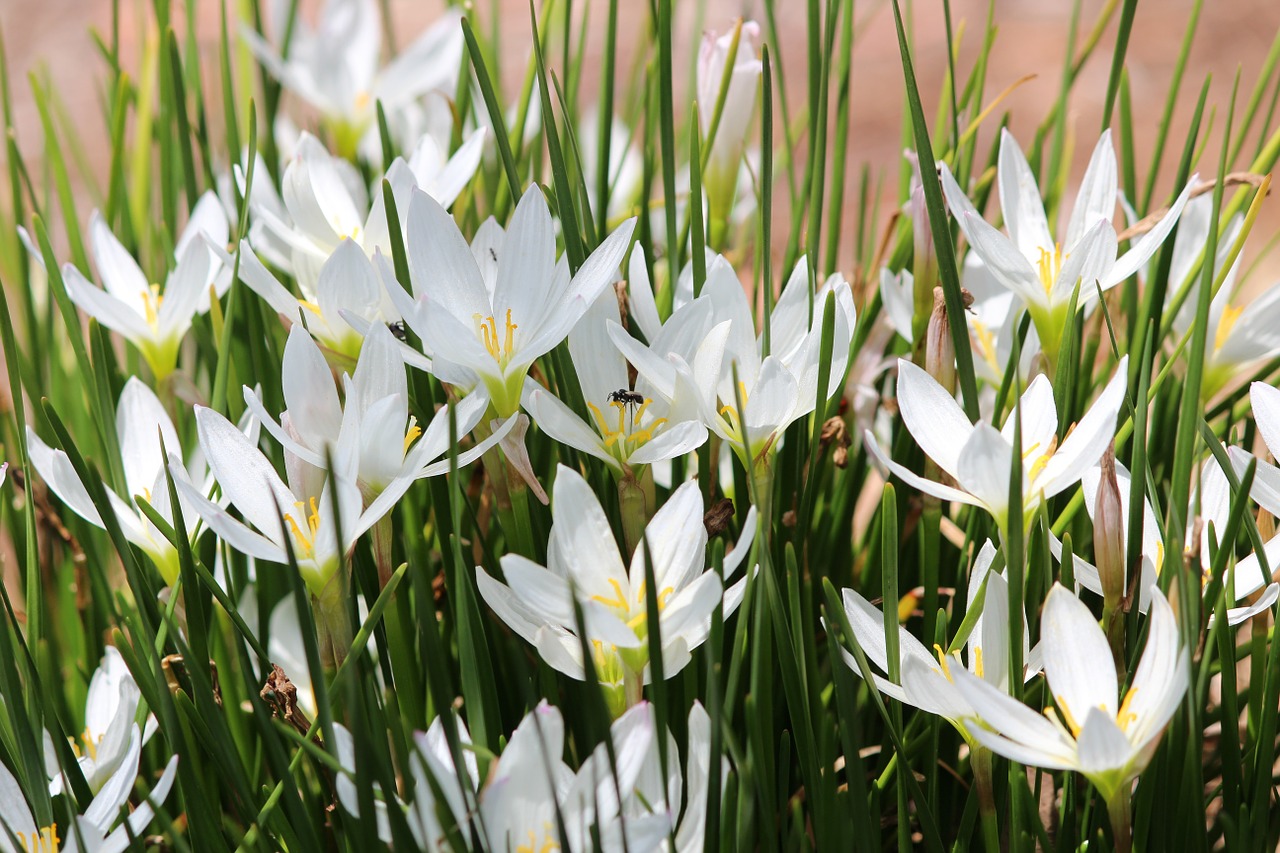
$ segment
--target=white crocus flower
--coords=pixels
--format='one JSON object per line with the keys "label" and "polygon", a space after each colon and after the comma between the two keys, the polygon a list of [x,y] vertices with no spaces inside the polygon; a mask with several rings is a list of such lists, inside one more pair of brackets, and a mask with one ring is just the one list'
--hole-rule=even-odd
{"label": "white crocus flower", "polygon": [[431,196],[415,191],[409,213],[407,245],[415,297],[390,290],[401,314],[423,341],[437,377],[468,390],[483,384],[498,417],[508,418],[518,410],[527,372],[533,362],[559,344],[613,279],[630,242],[635,220],[628,220],[605,239],[571,279],[565,258],[557,262],[554,224],[541,191],[534,185],[523,196],[504,235],[488,245],[478,259],[451,217]]}
{"label": "white crocus flower", "polygon": [[1056,242],[1051,232],[1035,177],[1014,138],[1005,129],[1001,138],[998,171],[999,198],[1008,236],[984,221],[956,182],[945,163],[939,167],[947,202],[969,243],[999,281],[1022,299],[1031,315],[1047,357],[1055,361],[1072,293],[1079,283],[1078,311],[1087,308],[1097,297],[1099,288],[1105,292],[1141,270],[1175,226],[1197,178],[1193,176],[1167,213],[1125,253],[1117,258],[1117,233],[1112,222],[1117,202],[1117,168],[1109,130],[1104,132],[1096,145],[1075,201],[1064,238]]}
{"label": "white crocus flower", "polygon": [[[610,731],[617,763],[610,767],[605,745],[600,744],[575,774],[562,760],[565,739],[564,722],[559,710],[543,702],[523,719],[495,764],[481,798],[479,813],[490,850],[560,850],[575,853],[592,849],[593,827],[597,828],[602,850],[608,851],[656,849],[671,830],[670,816],[663,814],[620,819],[619,792],[623,802],[631,795],[655,736],[651,707],[646,702],[635,707],[614,722]],[[567,836],[561,837],[560,820]]]}
{"label": "white crocus flower", "polygon": [[[82,814],[75,815],[76,826],[59,828],[57,824],[39,826],[23,795],[18,781],[4,764],[0,764],[0,853],[71,853],[82,850],[92,853],[122,853],[132,845],[133,839],[141,837],[154,817],[154,803],[164,803],[176,779],[177,755],[171,758],[147,799],[132,810],[121,826],[111,829],[121,809],[127,802],[137,779],[142,745],[141,738],[134,724],[129,749]],[[14,847],[13,837],[20,846]]]}
{"label": "white crocus flower", "polygon": [[[933,654],[903,625],[898,625],[900,657],[898,683],[873,672],[873,679],[880,692],[903,703],[946,719],[968,739],[968,722],[979,715],[956,686],[953,677],[953,669],[965,669],[1005,693],[1009,693],[1009,621],[1007,583],[1004,573],[989,571],[997,551],[989,539],[979,552],[970,575],[966,611],[974,609],[985,578],[986,589],[981,612],[968,637],[964,660],[958,651],[949,655],[935,643]],[[856,640],[871,664],[886,674],[889,670],[883,613],[854,590],[844,589],[843,604]],[[1032,657],[1024,615],[1022,660],[1029,661]],[[841,654],[856,675],[861,673],[854,656],[842,647]],[[1034,664],[1024,668],[1028,680],[1039,670]]]}
{"label": "white crocus flower", "polygon": [[1189,657],[1180,642],[1176,617],[1160,590],[1152,591],[1149,632],[1143,654],[1127,692],[1121,698],[1110,646],[1093,613],[1071,592],[1056,583],[1045,602],[1040,632],[1045,675],[1057,708],[1049,707],[1042,715],[984,681],[959,668],[953,672],[955,685],[980,716],[982,725],[970,725],[969,733],[985,747],[1016,762],[1040,768],[1079,771],[1094,784],[1108,804],[1128,794],[1129,783],[1145,769],[1156,749],[1162,732],[1181,701],[1189,682]]}
{"label": "white crocus flower", "polygon": [[1040,503],[1076,484],[1099,460],[1114,436],[1116,420],[1125,395],[1127,356],[1120,361],[1115,374],[1088,411],[1059,445],[1057,415],[1052,386],[1046,377],[1038,375],[1020,398],[1023,487],[1023,507],[1013,509],[1007,504],[1013,459],[1012,441],[1015,421],[1010,416],[1001,431],[983,421],[972,425],[954,397],[918,366],[900,359],[898,365],[897,402],[906,428],[927,455],[958,485],[954,486],[926,479],[890,459],[871,432],[864,433],[867,447],[879,462],[912,487],[940,499],[981,507],[991,513],[1003,535],[1015,521],[1025,526]]}
{"label": "white crocus flower", "polygon": [[[1244,302],[1245,292],[1254,288],[1236,286],[1241,254],[1225,274],[1220,288],[1210,302],[1201,393],[1201,399],[1206,402],[1262,363],[1280,354],[1280,282]],[[1189,334],[1195,319],[1199,290],[1203,280],[1199,272],[1187,283],[1193,266],[1205,249],[1212,211],[1212,195],[1204,195],[1191,200],[1184,210],[1175,240],[1169,276],[1171,294],[1186,283],[1190,285],[1185,302],[1174,319],[1173,328],[1177,335]],[[1244,222],[1238,214],[1221,228],[1218,239],[1214,273],[1215,278],[1219,275]]]}
{"label": "white crocus flower", "polygon": [[[691,364],[680,353],[662,352],[641,346],[616,330],[613,338],[634,365],[661,392],[673,396],[676,371],[697,391],[704,423],[730,446],[749,471],[764,463],[788,426],[813,411],[816,405],[821,341],[821,319],[810,314],[807,267],[803,258],[798,262],[771,315],[771,353],[762,355],[763,337],[756,338],[753,315],[744,290],[726,262],[723,275],[709,273],[701,295],[711,301],[713,319],[720,323],[702,342]],[[838,274],[831,276],[813,297],[814,313],[819,315],[828,293],[834,293],[835,323],[828,388],[822,390],[824,400],[841,387],[856,315],[849,284]],[[745,423],[739,423],[738,396],[744,409]],[[738,385],[733,383],[736,364]]]}
{"label": "white crocus flower", "polygon": [[[713,723],[702,704],[695,699],[688,715],[688,744],[685,756],[685,768],[682,775],[677,757],[679,753],[675,738],[667,732],[667,774],[663,776],[657,737],[654,738],[636,783],[633,795],[625,801],[624,814],[627,820],[661,814],[664,807],[668,807],[673,818],[680,814],[676,827],[674,848],[668,838],[656,849],[681,853],[702,853],[708,807],[708,786],[711,764],[711,730]],[[720,766],[721,791],[730,771],[730,762],[722,756]],[[682,814],[680,808],[682,797],[686,798]]]}
{"label": "white crocus flower", "polygon": [[314,31],[297,22],[286,59],[249,28],[242,29],[242,36],[264,67],[286,87],[321,112],[332,126],[343,156],[352,156],[359,145],[362,153],[378,152],[376,122],[377,103],[381,103],[392,131],[398,131],[402,143],[411,129],[422,121],[419,98],[434,91],[445,97],[453,97],[463,49],[459,10],[449,10],[389,64],[380,68],[382,32],[375,0],[326,0]]}
{"label": "white crocus flower", "polygon": [[[701,131],[705,144],[724,80],[728,75],[728,87],[716,133],[707,156],[703,180],[713,221],[727,222],[738,183],[738,174],[755,108],[756,97],[763,66],[756,53],[754,42],[761,34],[757,23],[750,21],[739,23],[734,30],[719,36],[712,32],[704,33],[698,59],[696,84]],[[738,42],[733,68],[728,68],[729,54],[735,38]]]}
{"label": "white crocus flower", "polygon": [[[137,736],[144,745],[156,728],[155,718],[149,716],[141,733],[135,723],[140,696],[140,692],[119,651],[113,646],[107,646],[101,663],[90,680],[85,705],[85,728],[82,734],[70,740],[80,769],[90,790],[96,793],[105,786],[134,748],[132,738]],[[50,795],[55,796],[67,789],[69,783],[60,769],[52,740],[45,734],[45,763],[50,772]]]}
{"label": "white crocus flower", "polygon": [[226,247],[229,229],[218,198],[211,190],[200,198],[176,246],[176,266],[169,273],[163,287],[147,278],[138,264],[112,232],[100,214],[95,211],[90,222],[91,247],[103,288],[96,287],[71,263],[62,268],[68,295],[82,310],[129,341],[145,359],[157,381],[167,378],[176,367],[179,348],[197,312],[209,311],[211,287],[220,296],[231,283],[218,258],[211,254],[210,246]]}
{"label": "white crocus flower", "polygon": [[[173,524],[174,518],[166,479],[164,450],[169,453],[175,481],[201,483],[207,478],[204,461],[196,458],[186,467],[176,460],[182,449],[175,428],[159,399],[141,380],[131,377],[126,383],[117,405],[116,431],[120,446],[127,496],[122,496],[103,485],[123,536],[152,560],[167,586],[175,582],[179,569],[178,551],[138,508],[134,498],[141,496],[167,521]],[[27,442],[32,465],[56,495],[73,511],[90,524],[105,529],[101,516],[65,452],[48,446],[27,426]],[[185,531],[190,537],[198,522],[198,514],[184,503],[182,510]],[[240,428],[256,435],[256,424],[247,418]]]}
{"label": "white crocus flower", "polygon": [[[695,482],[684,483],[655,514],[645,530],[645,545],[636,548],[627,568],[603,509],[583,477],[561,464],[553,486],[552,523],[546,568],[522,556],[509,554],[500,559],[506,583],[500,583],[478,567],[477,586],[488,604],[516,633],[535,646],[549,665],[572,678],[584,678],[584,667],[573,603],[575,593],[581,605],[597,674],[615,714],[639,701],[642,685],[650,680],[646,587],[646,553],[652,556],[659,612],[664,674],[668,679],[691,661],[691,652],[708,638],[713,610],[721,603],[726,616],[736,609],[745,593],[746,577],[724,590],[718,574],[705,570],[707,533],[703,524],[703,500]],[[724,578],[732,578],[748,554],[755,529],[754,507],[743,522],[743,536],[724,561]]]}
{"label": "white crocus flower", "polygon": [[[620,316],[616,294],[606,289],[569,335],[569,350],[590,416],[587,422],[540,385],[530,379],[523,397],[524,406],[542,430],[555,439],[604,460],[619,477],[653,463],[682,456],[698,448],[708,437],[693,390],[678,391],[670,400],[658,393],[644,377],[638,377],[633,391],[630,387],[626,360],[610,339],[610,324],[619,325]],[[664,329],[669,333],[654,342],[655,349],[683,346],[681,342],[670,340],[684,330],[692,329],[693,324],[668,323]],[[708,316],[710,306],[703,304],[701,313]]]}

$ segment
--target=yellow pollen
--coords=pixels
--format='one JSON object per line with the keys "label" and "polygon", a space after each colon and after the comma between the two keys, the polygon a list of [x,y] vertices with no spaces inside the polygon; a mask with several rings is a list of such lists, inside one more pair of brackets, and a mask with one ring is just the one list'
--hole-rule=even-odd
{"label": "yellow pollen", "polygon": [[561,849],[560,845],[552,836],[553,827],[548,823],[544,823],[541,839],[533,829],[528,831],[529,842],[515,847],[516,853],[550,853]]}
{"label": "yellow pollen", "polygon": [[913,592],[909,592],[900,598],[897,609],[897,614],[899,623],[904,623],[909,620],[918,605],[919,600]]}
{"label": "yellow pollen", "polygon": [[1121,703],[1116,721],[1121,730],[1127,732],[1128,727],[1135,722],[1137,718],[1137,714],[1130,710],[1130,705],[1138,689],[1135,685],[1126,694]]}
{"label": "yellow pollen", "polygon": [[[98,748],[103,739],[104,735],[98,735],[96,738],[92,736],[87,727],[78,738],[68,738],[74,754],[78,757],[86,756],[90,759],[96,762]],[[83,752],[80,750],[83,746]]]}
{"label": "yellow pollen", "polygon": [[484,317],[478,313],[473,316],[476,326],[476,333],[490,354],[503,368],[512,354],[514,347],[514,331],[520,327],[512,321],[512,309],[507,309],[505,319],[505,333],[500,342],[494,316]]}
{"label": "yellow pollen", "polygon": [[19,832],[14,833],[19,842],[24,853],[58,853],[62,839],[58,836],[56,822],[31,833]]}
{"label": "yellow pollen", "polygon": [[948,656],[939,644],[934,644],[935,651],[944,676],[946,677],[948,681],[953,681],[949,665],[950,661]]}
{"label": "yellow pollen", "polygon": [[1062,253],[1060,244],[1055,243],[1054,249],[1052,253],[1042,248],[1039,250],[1040,254],[1037,264],[1039,277],[1047,297],[1051,294],[1053,286],[1061,272],[1063,263],[1068,256]]}
{"label": "yellow pollen", "polygon": [[152,283],[149,288],[139,291],[143,301],[146,322],[154,329],[158,324],[158,315],[164,298],[160,291],[160,284]]}
{"label": "yellow pollen", "polygon": [[[732,428],[736,430],[739,426],[738,421],[738,412],[735,400],[729,404],[723,405],[719,408],[719,413],[727,418],[732,420]],[[744,410],[748,403],[748,395],[744,383],[739,381],[738,386],[742,404]]]}
{"label": "yellow pollen", "polygon": [[409,427],[405,435],[403,449],[406,453],[415,440],[422,434],[422,429],[417,425],[416,420],[411,418]]}
{"label": "yellow pollen", "polygon": [[311,312],[318,317],[323,317],[322,312],[319,306],[314,302],[303,300],[299,300],[299,306]]}
{"label": "yellow pollen", "polygon": [[973,650],[973,656],[974,674],[980,678],[984,677],[984,670],[982,646],[975,646]]}
{"label": "yellow pollen", "polygon": [[616,426],[611,425],[610,421],[599,407],[589,401],[587,405],[595,420],[598,431],[603,438],[605,447],[610,449],[620,443],[623,459],[636,448],[651,440],[659,427],[667,423],[667,418],[656,418],[641,430],[635,427],[642,422],[646,410],[653,401],[646,397],[630,417],[630,429],[628,429],[628,420],[626,410],[629,404],[610,401],[609,406],[617,409],[617,421]]}
{"label": "yellow pollen", "polygon": [[289,526],[297,544],[300,557],[313,557],[315,537],[320,525],[320,519],[316,497],[311,497],[308,505],[298,501],[294,504],[295,508],[307,512],[306,519],[308,531],[304,532],[291,515],[286,515],[285,519]]}
{"label": "yellow pollen", "polygon": [[[1058,442],[1055,435],[1046,450],[1035,458],[1028,472],[1028,479],[1034,481],[1044,469],[1056,451]],[[1040,447],[1039,442],[1024,450],[1023,457],[1024,463]]]}
{"label": "yellow pollen", "polygon": [[361,91],[354,97],[354,105],[357,111],[362,111],[367,108],[371,99],[370,93],[367,91]]}
{"label": "yellow pollen", "polygon": [[975,318],[972,323],[977,340],[978,347],[986,363],[998,373],[1003,372],[997,356],[993,334],[985,324]]}
{"label": "yellow pollen", "polygon": [[1219,319],[1214,344],[1214,351],[1220,350],[1226,342],[1234,326],[1242,314],[1245,307],[1228,305],[1223,308]]}

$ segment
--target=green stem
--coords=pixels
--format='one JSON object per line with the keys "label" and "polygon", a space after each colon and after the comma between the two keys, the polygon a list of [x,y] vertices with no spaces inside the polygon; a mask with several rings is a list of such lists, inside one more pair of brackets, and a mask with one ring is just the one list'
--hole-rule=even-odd
{"label": "green stem", "polygon": [[1114,848],[1117,853],[1130,853],[1132,846],[1131,808],[1131,796],[1129,784],[1125,783],[1107,802],[1107,807],[1112,829]]}
{"label": "green stem", "polygon": [[346,606],[346,584],[345,571],[335,572],[323,590],[313,597],[313,607],[319,636],[321,657],[326,671],[334,672],[345,660],[354,638]]}
{"label": "green stem", "polygon": [[984,747],[970,743],[971,753],[970,763],[979,800],[979,804],[985,849],[992,853],[1000,851],[1000,832],[996,807],[992,771],[993,753]]}

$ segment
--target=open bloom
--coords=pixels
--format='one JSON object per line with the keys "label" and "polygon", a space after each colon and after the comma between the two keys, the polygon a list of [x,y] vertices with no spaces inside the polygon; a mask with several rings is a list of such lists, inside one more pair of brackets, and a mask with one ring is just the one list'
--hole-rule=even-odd
{"label": "open bloom", "polygon": [[[177,550],[138,507],[134,499],[141,495],[170,525],[175,521],[165,474],[165,450],[175,459],[171,468],[177,482],[203,482],[206,478],[206,465],[197,457],[185,468],[180,461],[181,447],[175,428],[159,399],[141,380],[131,377],[126,383],[117,405],[116,433],[119,440],[127,496],[121,496],[104,484],[106,495],[124,538],[144,552],[153,562],[166,584],[173,584],[177,578],[179,565]],[[27,441],[32,464],[50,488],[72,511],[91,524],[106,529],[101,516],[65,452],[48,446],[27,426]],[[182,505],[183,519],[187,536],[193,533],[199,518],[189,505]],[[257,424],[247,418],[238,429],[256,435]]]}
{"label": "open bloom", "polygon": [[953,397],[922,369],[904,359],[898,362],[897,400],[904,423],[921,448],[957,485],[953,486],[924,478],[889,458],[870,431],[865,434],[866,445],[878,461],[912,487],[944,500],[982,507],[990,512],[1003,532],[1014,521],[1025,526],[1040,503],[1075,484],[1101,457],[1112,439],[1126,387],[1127,356],[1121,359],[1115,374],[1086,414],[1059,445],[1057,415],[1052,386],[1043,374],[1037,377],[1020,398],[1023,487],[1023,507],[1010,507],[1008,502],[1013,456],[1012,441],[1015,421],[1010,416],[1001,431],[984,422],[972,425]]}
{"label": "open bloom", "polygon": [[[1222,285],[1210,302],[1201,391],[1202,401],[1207,401],[1264,362],[1280,354],[1280,281],[1245,303],[1243,288],[1236,287],[1241,255],[1236,260],[1223,277]],[[1212,195],[1204,195],[1187,202],[1175,240],[1169,276],[1170,293],[1175,293],[1186,281],[1206,245],[1212,210]],[[1199,290],[1203,280],[1196,272],[1181,310],[1175,315],[1173,327],[1178,335],[1188,334],[1194,322]],[[1220,274],[1242,225],[1242,217],[1238,215],[1222,227],[1218,239],[1214,273],[1215,278]]]}
{"label": "open bloom", "polygon": [[960,188],[945,163],[939,165],[947,201],[969,243],[999,281],[1023,300],[1034,322],[1044,350],[1051,360],[1056,357],[1071,297],[1079,283],[1078,310],[1083,310],[1097,298],[1099,288],[1104,292],[1138,272],[1154,254],[1176,224],[1196,180],[1194,175],[1165,215],[1125,253],[1117,258],[1117,233],[1112,223],[1117,201],[1117,168],[1109,130],[1103,133],[1096,146],[1074,203],[1064,240],[1056,241],[1051,233],[1035,177],[1014,138],[1005,129],[1001,137],[998,171],[999,198],[1008,236],[986,223]]}
{"label": "open bloom", "polygon": [[82,310],[132,343],[148,364],[157,380],[166,378],[176,367],[179,347],[197,312],[209,311],[211,287],[220,296],[230,284],[229,275],[223,275],[220,260],[212,255],[209,245],[226,246],[229,228],[218,198],[211,190],[200,198],[178,242],[175,254],[177,262],[162,287],[150,280],[96,211],[90,219],[90,236],[93,255],[103,285],[101,289],[89,282],[73,264],[66,264],[63,269],[68,295]]}
{"label": "open bloom", "polygon": [[[569,350],[590,416],[586,422],[555,396],[530,379],[525,388],[524,406],[545,433],[558,440],[603,460],[619,475],[652,463],[681,456],[698,448],[707,438],[707,430],[700,420],[700,411],[692,389],[677,390],[670,400],[657,392],[646,378],[638,375],[634,390],[630,389],[627,362],[610,338],[610,324],[619,325],[620,315],[615,293],[605,290],[569,336]],[[673,339],[704,324],[672,322],[662,328],[666,333],[653,342],[655,349],[684,346]],[[710,304],[703,304],[699,313],[709,317]]]}
{"label": "open bloom", "polygon": [[[99,793],[135,749],[134,738],[139,740],[139,747],[147,741],[156,728],[155,717],[148,716],[144,732],[135,723],[140,696],[140,692],[118,650],[113,646],[107,646],[101,663],[90,680],[85,705],[85,728],[82,734],[71,740],[79,768],[92,792]],[[52,741],[45,735],[45,763],[50,772],[50,793],[53,797],[64,791],[68,785],[65,775],[58,769],[58,760]]]}
{"label": "open bloom", "polygon": [[[563,465],[558,468],[553,490],[552,523],[546,568],[520,555],[508,554],[500,559],[506,583],[502,584],[478,567],[477,586],[490,607],[518,634],[536,647],[548,665],[578,680],[585,676],[573,597],[581,604],[596,672],[615,713],[639,700],[641,686],[650,680],[646,586],[646,553],[652,558],[657,597],[664,676],[671,677],[691,661],[691,652],[708,638],[713,610],[722,603],[725,616],[735,611],[745,592],[745,577],[725,590],[720,576],[705,569],[706,531],[703,522],[703,501],[694,480],[677,489],[644,529],[645,544],[636,548],[627,569],[599,500],[579,474]],[[754,508],[743,522],[743,537],[724,560],[724,578],[733,576],[749,552],[755,526]]]}
{"label": "open bloom", "polygon": [[[673,848],[668,838],[656,849],[681,853],[702,853],[708,807],[708,786],[711,769],[711,719],[701,703],[695,699],[687,717],[688,746],[685,755],[685,768],[682,775],[677,757],[679,753],[675,738],[667,732],[667,774],[662,774],[658,739],[654,737],[631,796],[624,799],[624,814],[628,822],[662,813],[666,808],[675,827],[675,843]],[[722,792],[730,770],[728,759],[721,757],[719,772]],[[684,799],[684,807],[681,813],[682,795]]]}
{"label": "open bloom", "polygon": [[[83,813],[75,816],[76,826],[59,828],[57,824],[39,826],[21,791],[18,781],[4,764],[0,764],[0,851],[19,853],[71,853],[82,850],[92,853],[121,853],[130,847],[134,839],[142,836],[154,816],[154,804],[165,802],[176,778],[177,756],[172,757],[148,798],[131,811],[123,823],[112,830],[121,809],[128,800],[138,774],[142,743],[134,724],[130,747]],[[10,838],[16,838],[20,846],[16,848]]]}
{"label": "open bloom", "polygon": [[361,152],[376,155],[379,149],[375,124],[377,104],[381,103],[390,127],[403,140],[415,138],[423,119],[417,101],[432,90],[452,98],[462,57],[461,15],[456,9],[446,13],[385,67],[380,67],[382,32],[375,0],[326,0],[314,31],[298,20],[285,58],[254,31],[244,28],[242,36],[262,65],[288,89],[320,111],[332,126],[341,151],[349,157],[363,141]]}
{"label": "open bloom", "polygon": [[[711,316],[717,324],[698,347],[691,365],[681,352],[664,352],[641,345],[616,326],[611,336],[638,371],[650,381],[659,392],[674,396],[676,372],[695,390],[704,423],[733,449],[748,470],[764,462],[788,426],[813,411],[820,391],[817,386],[821,351],[821,321],[810,313],[807,266],[803,257],[797,264],[771,315],[771,351],[763,353],[763,336],[757,339],[753,315],[743,288],[726,262],[717,261],[710,269],[701,295],[711,301]],[[834,294],[835,330],[828,387],[820,392],[827,398],[841,387],[856,314],[849,284],[838,273],[829,278],[813,298],[814,312],[820,312],[828,293]],[[744,422],[739,422],[738,396],[742,400]],[[738,384],[734,384],[735,364]]]}
{"label": "open bloom", "polygon": [[[948,654],[936,644],[932,653],[903,626],[899,625],[900,682],[872,673],[879,692],[904,703],[944,718],[967,738],[967,722],[979,714],[954,684],[952,668],[963,668],[1005,693],[1009,693],[1009,622],[1007,583],[1003,572],[989,572],[997,550],[988,540],[977,556],[969,579],[967,611],[975,607],[984,579],[986,584],[981,612],[967,640],[964,660],[958,651]],[[843,590],[844,607],[857,641],[871,663],[885,673],[889,672],[883,613],[854,590]],[[855,674],[861,674],[855,657],[842,647],[842,656]],[[1028,661],[1031,657],[1024,615],[1022,660]],[[1033,676],[1039,669],[1033,665],[1025,668],[1027,679]]]}
{"label": "open bloom", "polygon": [[1089,609],[1070,591],[1055,583],[1045,603],[1041,631],[1041,643],[1046,680],[1056,705],[1041,714],[964,670],[954,670],[954,684],[979,715],[982,724],[968,726],[972,736],[989,749],[1012,760],[1031,766],[1078,771],[1092,782],[1109,804],[1146,767],[1157,748],[1160,736],[1181,700],[1189,681],[1189,658],[1179,639],[1176,617],[1161,592],[1153,590],[1148,639],[1128,692],[1121,698],[1112,655],[1103,631]]}
{"label": "open bloom", "polygon": [[[705,145],[721,90],[728,77],[728,86],[719,123],[707,157],[704,181],[713,219],[726,220],[732,207],[747,135],[755,109],[756,96],[762,69],[754,44],[761,34],[757,23],[749,21],[739,23],[734,30],[719,36],[712,32],[705,32],[699,52],[696,81],[700,123]],[[738,43],[732,67],[727,67],[735,38]]]}
{"label": "open bloom", "polygon": [[518,411],[526,374],[533,361],[559,344],[613,279],[630,242],[635,219],[629,220],[607,236],[571,278],[565,258],[557,263],[554,225],[541,191],[534,185],[524,194],[504,235],[496,226],[489,228],[481,257],[474,255],[452,218],[427,194],[415,191],[409,214],[407,244],[414,294],[412,298],[396,285],[387,287],[403,318],[422,340],[435,376],[468,391],[482,384],[498,417],[507,418]]}

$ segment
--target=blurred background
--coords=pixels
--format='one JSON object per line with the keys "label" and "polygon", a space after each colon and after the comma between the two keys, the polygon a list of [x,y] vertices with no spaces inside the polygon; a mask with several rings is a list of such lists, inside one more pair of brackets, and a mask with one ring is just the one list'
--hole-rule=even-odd
{"label": "blurred background", "polygon": [[[18,142],[33,170],[41,163],[39,122],[26,76],[32,73],[52,81],[83,136],[82,166],[101,176],[109,169],[103,101],[104,60],[89,33],[94,29],[106,38],[111,30],[111,0],[0,0],[0,25],[13,81]],[[1157,181],[1157,198],[1165,198],[1202,81],[1212,76],[1207,110],[1213,110],[1211,140],[1200,161],[1201,172],[1213,171],[1234,74],[1241,68],[1241,107],[1280,32],[1280,3],[1275,0],[1213,0],[1203,5],[1170,130],[1170,144]],[[852,100],[847,197],[851,203],[862,164],[884,177],[885,207],[892,204],[901,165],[903,82],[891,5],[883,0],[859,0],[855,4],[855,46],[852,64]],[[1035,77],[1017,87],[1000,108],[1011,112],[1011,129],[1025,144],[1051,107],[1059,89],[1073,4],[1064,0],[993,0],[998,32],[988,74],[987,100],[1029,74]],[[1139,2],[1127,55],[1140,177],[1145,174],[1186,28],[1198,4],[1188,0]],[[1075,168],[1071,179],[1078,182],[1100,127],[1118,12],[1075,86],[1070,105]],[[478,0],[473,15],[487,32],[496,16],[503,44],[502,84],[509,100],[519,92],[530,50],[529,7],[524,0]],[[946,71],[946,32],[941,0],[915,0],[912,17],[920,89],[931,121]],[[760,3],[677,0],[677,54],[693,58],[703,29],[726,30],[737,17],[761,16]],[[807,35],[803,3],[778,3],[783,76],[795,104],[803,97]],[[958,61],[962,76],[970,67],[988,10],[986,0],[952,0],[952,26],[961,43]],[[433,0],[389,0],[397,42],[404,45],[436,18],[444,4]],[[619,67],[630,69],[645,35],[649,3],[620,2]],[[219,2],[197,2],[196,36],[205,48],[206,79],[216,79]],[[119,24],[124,56],[138,56],[146,22],[137,15],[152,4],[123,0]],[[574,14],[588,14],[587,64],[600,61],[606,4],[597,0],[576,0]],[[1267,201],[1244,256],[1248,265],[1280,230],[1280,203]],[[1249,278],[1250,291],[1280,279],[1280,253],[1268,253]],[[1080,6],[1077,47],[1109,3],[1086,0]],[[581,107],[594,103],[593,79],[587,74],[581,92]],[[1256,128],[1244,153],[1230,168],[1245,169],[1259,132]],[[320,3],[302,0],[300,13],[311,21]],[[992,128],[984,128],[982,147],[990,143]],[[1274,95],[1266,92],[1262,111]],[[677,98],[685,81],[676,80]]]}

